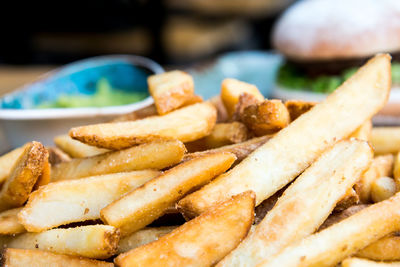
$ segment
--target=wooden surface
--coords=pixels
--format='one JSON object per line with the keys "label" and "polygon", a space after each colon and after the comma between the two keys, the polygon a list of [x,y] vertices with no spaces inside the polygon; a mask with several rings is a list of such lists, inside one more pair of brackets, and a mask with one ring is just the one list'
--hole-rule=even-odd
{"label": "wooden surface", "polygon": [[56,67],[44,66],[31,66],[27,67],[7,66],[2,65],[4,66],[0,66],[0,96],[12,91],[21,86],[36,79],[36,78],[50,70]]}

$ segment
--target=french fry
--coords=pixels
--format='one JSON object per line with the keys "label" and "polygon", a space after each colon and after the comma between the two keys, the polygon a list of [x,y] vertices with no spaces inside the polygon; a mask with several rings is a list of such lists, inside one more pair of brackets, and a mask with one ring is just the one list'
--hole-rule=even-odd
{"label": "french fry", "polygon": [[35,249],[43,250],[51,252],[75,256],[79,256],[91,258],[104,259],[108,258],[116,253],[120,235],[118,229],[108,225],[90,225],[86,226],[63,229],[54,229],[39,233],[24,233],[14,237],[2,237],[2,240],[4,248]]}
{"label": "french fry", "polygon": [[362,249],[355,254],[358,257],[367,258],[373,260],[398,261],[400,261],[400,248],[399,250],[400,242],[400,236],[395,235],[391,234],[384,237],[372,243],[366,247]]}
{"label": "french fry", "polygon": [[239,100],[240,95],[243,93],[247,93],[253,95],[257,100],[264,101],[264,96],[260,92],[256,86],[245,82],[240,81],[235,79],[227,78],[222,81],[221,88],[221,99],[227,111],[229,117],[232,117],[236,106]]}
{"label": "french fry", "polygon": [[62,267],[83,267],[81,266],[90,267],[111,267],[115,266],[112,263],[79,257],[60,254],[53,253],[45,251],[37,250],[13,249],[9,248],[4,251],[2,256],[3,266],[12,267],[22,267],[26,266],[35,267],[51,266]]}
{"label": "french fry", "polygon": [[123,237],[144,227],[165,213],[165,210],[175,203],[190,191],[207,183],[217,175],[222,173],[230,167],[236,158],[232,153],[227,153],[223,152],[221,153],[210,154],[182,163],[175,167],[170,169],[163,174],[150,181],[107,206],[101,210],[101,219],[106,223],[114,226],[120,229]]}
{"label": "french fry", "polygon": [[398,230],[398,226],[400,222],[400,214],[398,211],[400,208],[400,192],[390,199],[374,204],[343,220],[317,233],[303,239],[299,242],[292,245],[283,250],[273,257],[266,258],[264,262],[259,265],[259,267],[286,266],[284,267],[297,266],[333,266],[352,254],[392,232]]}
{"label": "french fry", "polygon": [[[287,246],[313,233],[326,219],[339,201],[353,185],[368,166],[373,156],[372,150],[366,142],[358,141],[341,141],[327,151],[309,168],[304,171],[288,188],[278,200],[274,207],[257,226],[254,232],[241,242],[238,247],[222,260],[217,266],[255,266],[264,259],[272,256]],[[308,216],[299,216],[299,214],[308,214]],[[273,228],[273,234],[270,233]]]}
{"label": "french fry", "polygon": [[71,160],[71,157],[60,149],[56,147],[47,147],[47,149],[49,153],[49,162],[51,165],[55,165],[62,162],[67,162]]}
{"label": "french fry", "polygon": [[126,193],[147,182],[160,174],[160,172],[151,170],[144,170],[124,173],[120,173],[91,177],[75,180],[68,180],[50,184],[41,188],[30,195],[28,202],[19,214],[19,221],[31,232],[39,232],[53,228],[62,225],[74,222],[99,219],[100,217],[100,210]]}
{"label": "french fry", "polygon": [[10,175],[3,185],[0,192],[0,212],[11,208],[22,206],[28,198],[38,178],[42,172],[43,168],[48,156],[46,148],[40,143],[34,141],[23,147],[25,149],[15,163]]}
{"label": "french fry", "polygon": [[289,100],[285,102],[285,105],[290,115],[291,121],[293,121],[303,114],[308,111],[312,108],[317,104],[317,102],[313,102],[298,100]]}
{"label": "french fry", "polygon": [[360,205],[355,205],[350,207],[343,211],[336,213],[331,214],[323,224],[319,227],[318,231],[320,231],[326,228],[343,220],[347,218],[364,209],[370,205],[364,204],[358,204]]}
{"label": "french fry", "polygon": [[133,121],[143,119],[148,117],[158,115],[155,104],[152,104],[150,105],[137,110],[131,112],[126,114],[121,115],[112,120],[111,122],[118,122]]}
{"label": "french fry", "polygon": [[82,158],[89,157],[102,154],[107,152],[110,150],[94,147],[96,146],[91,146],[83,143],[79,141],[72,139],[70,136],[66,135],[59,135],[54,138],[54,142],[58,148],[67,153],[70,157],[75,158]]}
{"label": "french fry", "polygon": [[374,180],[372,184],[371,185],[371,198],[374,203],[379,202],[389,198],[395,194],[396,192],[396,185],[395,180],[389,177],[381,177],[375,180]]}
{"label": "french fry", "polygon": [[343,267],[400,267],[400,262],[378,262],[365,259],[357,258],[348,258],[344,260],[341,265]]}
{"label": "french fry", "polygon": [[12,209],[4,211],[0,213],[0,234],[3,235],[13,235],[21,233],[26,232],[26,230],[22,224],[18,221],[17,215],[21,209],[22,208],[14,208],[16,209]]}
{"label": "french fry", "polygon": [[238,102],[235,107],[235,110],[233,114],[231,119],[234,121],[240,121],[240,116],[244,111],[245,108],[251,105],[256,105],[261,102],[263,101],[251,94],[247,93],[243,93],[241,94],[240,94]]}
{"label": "french fry", "polygon": [[355,184],[355,189],[360,198],[361,202],[365,203],[369,203],[371,200],[371,186],[374,181],[380,177],[385,176],[390,176],[392,172],[393,164],[393,155],[387,154],[388,155],[383,155],[375,157],[371,164],[369,168],[362,176],[360,180]]}
{"label": "french fry", "polygon": [[231,122],[229,123],[217,123],[213,129],[210,135],[204,137],[204,141],[207,148],[216,148],[227,145],[232,144],[240,143],[246,141],[250,135],[246,126],[239,122]]}
{"label": "french fry", "polygon": [[371,137],[371,142],[376,154],[380,154],[397,153],[400,149],[400,127],[374,127],[372,128]]}
{"label": "french fry", "polygon": [[236,196],[206,212],[200,216],[188,222],[152,243],[142,246],[120,255],[115,259],[115,263],[119,266],[212,266],[220,260],[240,243],[249,231],[254,215],[254,192],[246,192]]}
{"label": "french fry", "polygon": [[71,137],[87,144],[110,149],[121,149],[133,146],[139,144],[162,139],[177,139],[183,142],[194,141],[210,134],[215,124],[216,118],[216,110],[214,106],[207,102],[203,102],[185,107],[174,111],[162,116],[154,116],[140,120],[125,122],[99,124],[72,128],[69,133]]}
{"label": "french fry", "polygon": [[147,78],[149,91],[154,100],[154,101],[158,114],[163,115],[176,109],[184,105],[185,102],[193,96],[194,92],[194,85],[193,78],[188,73],[181,71],[176,70],[158,74],[152,75]]}
{"label": "french fry", "polygon": [[11,172],[14,165],[23,152],[24,151],[24,147],[20,147],[13,150],[8,153],[1,156],[0,157],[0,184],[2,184],[9,176]]}
{"label": "french fry", "polygon": [[397,191],[400,191],[400,150],[396,155],[394,159],[393,170],[393,177],[395,181],[396,185]]}
{"label": "french fry", "polygon": [[210,103],[216,108],[217,112],[217,123],[225,122],[228,121],[229,117],[229,116],[225,107],[220,96],[221,95],[217,95],[208,100],[209,104]]}
{"label": "french fry", "polygon": [[51,179],[51,165],[49,162],[49,154],[46,148],[45,155],[45,159],[43,165],[42,171],[37,180],[33,188],[33,191],[39,188],[39,187],[47,184],[50,183]]}
{"label": "french fry", "polygon": [[244,110],[240,115],[240,119],[256,136],[260,136],[274,133],[282,129],[288,125],[290,121],[290,117],[289,113],[287,109],[281,100],[277,100],[265,100],[259,104],[247,106]]}
{"label": "french fry", "polygon": [[119,243],[118,250],[118,254],[123,253],[135,248],[142,246],[157,240],[161,237],[169,233],[173,230],[177,228],[177,226],[163,226],[161,227],[147,227],[121,239]]}
{"label": "french fry", "polygon": [[77,158],[67,162],[58,164],[52,167],[51,174],[52,181],[57,181],[71,179],[75,179],[98,175],[137,170],[150,169],[162,169],[180,162],[185,152],[185,147],[180,141],[174,140],[168,141],[160,141],[144,144],[119,151],[108,152],[108,153],[87,158]]}
{"label": "french fry", "polygon": [[229,152],[234,154],[237,158],[236,162],[240,162],[256,149],[268,141],[271,137],[272,136],[263,136],[261,137],[256,137],[244,142],[230,145],[224,146],[218,148],[202,151],[191,153],[185,154],[182,161],[184,162],[194,158],[200,157],[200,156],[211,153],[224,152]]}
{"label": "french fry", "polygon": [[[182,211],[192,214],[199,214],[214,204],[238,193],[248,190],[256,191],[256,201],[257,205],[287,184],[307,168],[326,149],[338,140],[347,137],[363,123],[384,106],[386,102],[390,88],[390,55],[378,55],[371,60],[324,101],[317,105],[278,133],[271,139],[228,172],[218,177],[212,182],[201,189],[182,199],[179,204]],[[364,88],[361,92],[359,88]]]}
{"label": "french fry", "polygon": [[366,122],[362,124],[359,128],[350,135],[350,138],[353,137],[358,139],[361,140],[369,141],[371,138],[372,126],[372,122],[371,120],[367,120]]}

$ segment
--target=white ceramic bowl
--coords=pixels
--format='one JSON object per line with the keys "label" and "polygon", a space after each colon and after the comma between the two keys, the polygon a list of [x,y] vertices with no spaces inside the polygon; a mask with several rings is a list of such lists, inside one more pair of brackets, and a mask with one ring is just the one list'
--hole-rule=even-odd
{"label": "white ceramic bowl", "polygon": [[[96,108],[68,108],[46,109],[32,109],[0,108],[0,153],[4,153],[11,149],[22,145],[27,142],[34,140],[39,141],[46,145],[52,145],[54,136],[61,134],[67,133],[71,127],[82,125],[106,122],[118,115],[130,112],[136,110],[153,103],[152,97],[148,97],[142,101],[127,105]],[[160,73],[164,71],[160,65],[149,59],[137,56],[123,55],[118,55],[114,56],[105,56],[92,58],[72,63],[43,75],[35,82],[28,84],[5,96],[1,99],[12,99],[17,95],[21,98],[26,98],[31,92],[31,90],[36,90],[38,86],[45,86],[48,81],[55,77],[65,77],[65,75],[70,75],[78,71],[84,71],[89,68],[106,66],[115,62],[122,62],[141,69],[145,69],[149,74]],[[58,89],[52,88],[53,92]]]}

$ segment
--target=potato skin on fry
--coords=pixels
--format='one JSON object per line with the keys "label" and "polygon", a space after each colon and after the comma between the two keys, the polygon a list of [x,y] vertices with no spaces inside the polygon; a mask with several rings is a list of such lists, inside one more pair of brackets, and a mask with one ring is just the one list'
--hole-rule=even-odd
{"label": "potato skin on fry", "polygon": [[198,217],[184,224],[158,240],[149,244],[142,246],[120,255],[115,259],[115,263],[120,266],[212,266],[238,245],[241,240],[246,236],[251,226],[254,215],[254,192],[248,191],[232,198],[210,209]]}
{"label": "potato skin on fry", "polygon": [[89,259],[81,257],[71,256],[62,254],[58,254],[45,251],[38,250],[34,250],[16,249],[8,248],[3,252],[2,259],[2,266],[13,267],[22,267],[26,266],[35,267],[51,266],[62,267],[83,267],[81,266],[90,267],[111,267],[115,266],[111,263]]}
{"label": "potato skin on fry", "polygon": [[312,108],[318,103],[316,102],[311,102],[299,100],[289,100],[285,102],[285,105],[290,115],[291,122],[292,121],[293,121],[303,114],[308,111]]}
{"label": "potato skin on fry", "polygon": [[393,234],[388,235],[382,238],[377,241],[370,244],[356,253],[355,256],[373,260],[396,261],[400,261],[400,236]]}
{"label": "potato skin on fry", "polygon": [[210,134],[215,124],[217,115],[215,107],[211,104],[207,102],[203,102],[178,109],[163,116],[154,116],[140,120],[124,122],[99,124],[77,127],[70,130],[69,135],[73,138],[90,145],[111,149],[118,150],[153,141],[157,141],[171,139],[177,139],[183,142],[190,142],[201,138]]}

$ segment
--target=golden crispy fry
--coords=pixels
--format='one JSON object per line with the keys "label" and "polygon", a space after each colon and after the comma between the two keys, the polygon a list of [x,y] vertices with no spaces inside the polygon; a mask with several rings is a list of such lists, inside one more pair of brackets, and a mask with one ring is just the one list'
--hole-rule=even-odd
{"label": "golden crispy fry", "polygon": [[112,225],[121,229],[121,233],[125,236],[144,227],[165,213],[165,210],[172,205],[190,191],[207,183],[213,178],[227,170],[237,158],[233,154],[223,152],[221,153],[210,154],[182,163],[175,167],[170,169],[161,175],[117,200],[101,210],[101,218],[106,223]]}
{"label": "golden crispy fry", "polygon": [[183,160],[183,161],[187,161],[191,159],[196,158],[205,154],[211,153],[222,152],[228,152],[232,153],[236,155],[237,159],[235,163],[241,161],[245,158],[252,152],[259,147],[268,141],[271,137],[272,136],[263,136],[261,137],[253,138],[247,141],[240,143],[224,146],[218,148],[202,151],[191,153],[185,154]]}
{"label": "golden crispy fry", "polygon": [[312,108],[317,104],[317,102],[313,102],[298,100],[289,100],[285,102],[285,105],[290,115],[291,121],[293,121],[303,114],[310,110]]}
{"label": "golden crispy fry", "polygon": [[[288,188],[278,200],[274,207],[256,227],[255,231],[239,244],[239,246],[220,262],[216,266],[255,266],[264,259],[272,256],[287,246],[311,234],[322,224],[332,211],[337,203],[353,185],[368,166],[373,156],[372,150],[366,142],[358,141],[341,141],[325,152],[312,166],[304,171]],[[308,216],[299,216],[299,214],[308,214]]]}
{"label": "golden crispy fry", "polygon": [[163,226],[161,227],[148,227],[140,230],[132,234],[121,239],[119,243],[118,250],[118,254],[126,252],[130,250],[152,242],[157,240],[161,237],[169,233],[173,230],[179,226]]}
{"label": "golden crispy fry", "polygon": [[99,219],[100,217],[100,210],[126,193],[145,183],[160,174],[160,172],[151,170],[145,170],[125,173],[120,173],[91,177],[75,180],[62,181],[57,183],[52,183],[39,189],[31,194],[27,203],[18,216],[21,223],[31,232],[39,232],[53,228],[62,225],[74,222]]}
{"label": "golden crispy fry", "polygon": [[116,253],[120,235],[118,229],[108,225],[89,225],[72,228],[54,229],[39,233],[25,233],[18,235],[15,237],[2,237],[2,241],[4,248],[36,249],[48,251],[56,253],[65,254],[76,256],[81,256],[91,258],[104,259],[108,258]]}
{"label": "golden crispy fry", "polygon": [[355,190],[352,188],[350,188],[346,193],[344,197],[338,202],[334,210],[336,212],[340,212],[345,210],[350,207],[359,203],[360,201],[359,197]]}
{"label": "golden crispy fry", "polygon": [[73,138],[88,144],[111,149],[121,149],[133,146],[139,144],[162,139],[177,139],[183,142],[193,141],[201,138],[211,133],[216,121],[216,110],[214,106],[207,102],[203,102],[185,107],[169,113],[163,116],[155,116],[139,120],[127,122],[111,123],[99,124],[79,127],[71,129],[69,134]]}
{"label": "golden crispy fry", "polygon": [[371,198],[374,203],[379,202],[389,198],[395,194],[396,192],[396,185],[395,180],[389,177],[381,177],[375,180],[374,180],[372,184],[371,185]]}
{"label": "golden crispy fry", "polygon": [[228,115],[227,111],[221,99],[220,95],[217,95],[206,101],[210,103],[216,108],[217,112],[217,120],[215,120],[219,123],[228,121],[229,116]]}
{"label": "golden crispy fry", "polygon": [[400,127],[374,127],[373,129],[372,127],[371,138],[371,142],[376,154],[381,154],[396,153],[400,151]]}
{"label": "golden crispy fry", "polygon": [[371,138],[372,126],[372,122],[371,120],[367,120],[366,122],[362,124],[359,128],[350,135],[350,138],[353,137],[358,139],[361,140],[369,141]]}
{"label": "golden crispy fry", "polygon": [[144,144],[119,151],[110,152],[100,155],[87,158],[77,158],[67,162],[58,164],[52,167],[51,176],[52,181],[64,180],[81,178],[90,176],[145,169],[162,169],[180,162],[185,152],[185,147],[180,141],[174,140],[168,141],[161,141]]}
{"label": "golden crispy fry", "polygon": [[343,267],[400,267],[400,262],[378,262],[365,259],[357,258],[348,258],[344,260],[341,265]]}
{"label": "golden crispy fry", "polygon": [[391,234],[385,237],[384,237],[362,249],[355,254],[356,256],[366,258],[373,260],[397,261],[400,261],[400,236]]}
{"label": "golden crispy fry", "polygon": [[188,73],[181,71],[176,70],[158,74],[152,75],[148,77],[148,85],[149,91],[154,100],[155,105],[159,115],[163,115],[176,109],[184,105],[185,102],[189,99],[191,99],[194,93],[194,85],[193,78]]}
{"label": "golden crispy fry", "polygon": [[380,177],[385,176],[390,176],[392,172],[393,160],[393,155],[389,154],[387,155],[377,156],[372,162],[369,168],[362,176],[359,182],[355,185],[355,189],[360,198],[361,202],[365,203],[369,203],[371,200],[371,186],[374,181]]}
{"label": "golden crispy fry", "polygon": [[393,172],[393,177],[396,183],[397,192],[398,191],[400,191],[400,150],[396,155],[394,159]]}
{"label": "golden crispy fry", "polygon": [[244,111],[245,108],[251,105],[256,105],[261,102],[260,99],[251,94],[247,93],[244,93],[240,94],[238,102],[235,107],[235,110],[232,116],[232,120],[235,121],[240,121],[240,116]]}
{"label": "golden crispy fry", "polygon": [[10,175],[3,185],[0,192],[0,212],[11,208],[22,206],[27,199],[40,174],[42,173],[44,165],[48,157],[47,149],[39,142],[32,142],[25,146],[23,152],[17,160]]}
{"label": "golden crispy fry", "polygon": [[66,255],[53,253],[45,251],[38,250],[34,250],[14,249],[9,248],[4,251],[3,256],[3,266],[12,267],[26,267],[24,266],[37,267],[49,266],[60,267],[112,267],[115,266],[111,263],[80,257]]}
{"label": "golden crispy fry", "polygon": [[17,215],[21,209],[22,208],[14,208],[16,209],[7,210],[0,213],[0,234],[3,235],[12,235],[21,233],[26,232],[26,230],[23,225],[19,223],[17,216]]}
{"label": "golden crispy fry", "polygon": [[46,148],[45,155],[45,160],[43,164],[43,168],[41,173],[36,182],[33,188],[33,191],[38,189],[39,187],[47,184],[50,183],[51,179],[51,165],[49,162],[49,154]]}
{"label": "golden crispy fry", "polygon": [[204,138],[204,142],[207,148],[215,148],[231,144],[241,143],[247,140],[249,136],[248,128],[243,124],[239,122],[231,122],[229,123],[217,123],[213,129],[210,135],[209,135]]}
{"label": "golden crispy fry", "polygon": [[62,162],[67,162],[71,160],[71,157],[60,149],[56,147],[47,147],[47,149],[49,153],[49,162],[51,165],[55,165]]}
{"label": "golden crispy fry", "polygon": [[289,113],[287,109],[281,100],[265,100],[259,104],[247,106],[244,110],[240,115],[240,119],[250,130],[254,132],[256,136],[260,136],[274,133],[280,130],[288,125],[290,121]]}
{"label": "golden crispy fry", "polygon": [[9,176],[11,172],[13,167],[18,159],[24,151],[24,147],[20,147],[13,150],[8,153],[1,156],[0,157],[0,184],[2,184]]}
{"label": "golden crispy fry", "polygon": [[[256,201],[257,205],[287,184],[306,169],[322,152],[339,139],[346,137],[385,105],[390,88],[390,55],[378,55],[371,60],[324,101],[319,104],[279,132],[270,140],[251,154],[227,173],[222,175],[206,186],[186,197],[179,202],[182,209],[192,214],[199,214],[214,204],[227,198],[232,195],[248,190],[256,191]],[[362,92],[359,88],[363,88]]]}
{"label": "golden crispy fry", "polygon": [[119,266],[212,266],[220,260],[240,243],[249,231],[254,215],[254,192],[247,192],[236,196],[221,204],[214,207],[200,216],[188,222],[154,242],[120,255],[115,259],[115,263]]}
{"label": "golden crispy fry", "polygon": [[62,135],[54,137],[54,142],[58,148],[59,148],[73,158],[82,158],[89,157],[102,154],[107,152],[110,150],[94,147],[96,146],[91,146],[83,143],[79,141],[72,139],[70,136],[66,135]]}
{"label": "golden crispy fry", "polygon": [[243,93],[247,93],[252,95],[260,101],[264,101],[264,96],[260,92],[256,86],[245,82],[240,81],[235,79],[227,78],[222,81],[221,88],[221,99],[228,113],[228,117],[232,117],[236,106],[239,100],[240,95]]}
{"label": "golden crispy fry", "polygon": [[355,205],[350,207],[343,211],[338,213],[334,213],[330,215],[324,223],[319,227],[318,231],[320,231],[326,228],[343,220],[351,216],[369,206],[370,205],[364,204],[358,204],[360,205]]}
{"label": "golden crispy fry", "polygon": [[400,192],[389,199],[372,205],[341,221],[288,247],[276,255],[266,259],[259,267],[283,266],[287,267],[294,266],[333,266],[352,254],[392,232],[398,230],[398,226],[400,222],[400,214],[398,211],[400,208]]}

